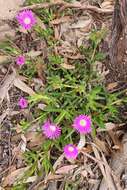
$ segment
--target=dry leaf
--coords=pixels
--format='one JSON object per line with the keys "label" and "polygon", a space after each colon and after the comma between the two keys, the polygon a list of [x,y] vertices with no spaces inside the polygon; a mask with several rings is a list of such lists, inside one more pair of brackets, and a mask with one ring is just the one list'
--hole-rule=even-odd
{"label": "dry leaf", "polygon": [[57,181],[55,180],[51,182],[49,182],[48,189],[46,190],[58,190],[57,185]]}
{"label": "dry leaf", "polygon": [[89,153],[89,155],[92,151],[92,149],[91,145],[87,145],[87,146],[82,148],[82,152]]}
{"label": "dry leaf", "polygon": [[[113,174],[113,179],[116,186],[116,189],[119,190],[123,190],[123,187],[122,189],[120,184],[121,182],[121,176],[126,169],[127,152],[127,133],[125,133],[122,140],[121,144],[123,145],[122,151],[114,153],[112,156],[110,163],[110,165],[112,169],[114,176]],[[103,179],[100,185],[100,190],[108,190],[108,187],[106,185],[106,181]]]}
{"label": "dry leaf", "polygon": [[8,109],[4,111],[2,115],[0,115],[0,125],[9,113],[11,111],[9,110],[11,109]]}
{"label": "dry leaf", "polygon": [[102,4],[100,4],[100,5],[102,9],[109,9],[113,10],[114,6],[114,1],[110,0],[105,0],[105,2],[104,0]]}
{"label": "dry leaf", "polygon": [[38,105],[38,109],[43,110],[44,110],[44,109],[46,106],[46,104],[39,103]]}
{"label": "dry leaf", "polygon": [[57,26],[54,26],[54,35],[56,40],[60,40],[60,37],[59,30]]}
{"label": "dry leaf", "polygon": [[[106,182],[108,186],[109,187],[110,181],[107,180],[110,180],[111,176],[108,177],[106,174],[105,168],[102,162],[101,163],[102,160],[100,154],[98,150],[94,145],[93,147],[92,147],[96,158],[101,161],[98,162],[98,165],[101,171]],[[112,185],[112,180],[111,182],[111,186],[110,187],[112,187],[113,183]],[[111,188],[109,188],[109,189],[110,189]],[[113,190],[113,189],[112,188],[112,190]]]}
{"label": "dry leaf", "polygon": [[55,173],[58,174],[67,174],[71,171],[77,167],[79,166],[77,165],[66,165],[68,166],[64,166],[58,169],[57,169]]}
{"label": "dry leaf", "polygon": [[90,179],[89,177],[89,182],[90,184],[94,184],[94,185],[98,183],[99,182],[101,181],[96,179]]}
{"label": "dry leaf", "polygon": [[90,19],[86,20],[80,20],[76,23],[72,24],[69,28],[73,29],[82,28],[87,28],[87,30],[90,26],[92,22],[92,20]]}
{"label": "dry leaf", "polygon": [[106,123],[105,126],[108,131],[111,130],[113,130],[116,126],[116,124],[109,122],[110,123]]}
{"label": "dry leaf", "polygon": [[16,77],[14,81],[14,86],[26,93],[30,95],[32,95],[36,93],[26,84],[18,77]]}
{"label": "dry leaf", "polygon": [[21,136],[22,142],[20,144],[20,150],[23,152],[25,152],[26,148],[27,141],[25,136],[22,134]]}
{"label": "dry leaf", "polygon": [[84,178],[87,177],[88,172],[85,170],[80,172],[82,173],[81,174]]}
{"label": "dry leaf", "polygon": [[[53,166],[53,170],[55,171],[57,167],[61,164],[64,158],[64,154],[60,155],[60,156],[56,161]],[[54,180],[56,176],[57,179],[57,177],[60,178],[61,178],[62,175],[54,175],[50,172],[46,178],[45,179],[45,183],[47,183],[47,181],[53,178]]]}
{"label": "dry leaf", "polygon": [[[99,150],[96,148],[96,145],[95,147],[93,143],[93,150],[95,155],[98,160],[100,160],[98,163],[98,164],[100,168],[104,178],[107,185],[106,184],[107,188],[107,189],[116,190],[116,185],[115,187],[114,181],[112,177],[111,168],[110,168],[104,155],[102,151],[101,153],[101,157],[100,154]],[[104,166],[105,164],[105,168]]]}
{"label": "dry leaf", "polygon": [[110,131],[114,129],[115,127],[116,129],[116,124],[115,124],[111,122],[107,123],[105,123],[105,128],[104,129],[98,128],[97,130],[98,132],[105,131]]}
{"label": "dry leaf", "polygon": [[114,145],[112,148],[112,149],[119,150],[120,150],[120,147],[118,145]]}
{"label": "dry leaf", "polygon": [[15,138],[18,133],[19,135],[22,131],[22,129],[20,125],[18,124],[17,123],[16,130],[16,135],[14,136]]}
{"label": "dry leaf", "polygon": [[114,144],[115,145],[119,146],[119,149],[122,150],[122,144],[118,136],[115,132],[110,130],[109,132],[108,130],[108,133],[112,140]]}
{"label": "dry leaf", "polygon": [[80,37],[77,41],[77,47],[80,48],[84,41],[84,37]]}
{"label": "dry leaf", "polygon": [[119,84],[116,82],[112,83],[109,83],[106,88],[108,89],[106,90],[112,90]]}
{"label": "dry leaf", "polygon": [[[4,55],[0,55],[0,64],[4,62],[7,62],[9,57]],[[0,30],[0,32],[1,32],[1,31]]]}
{"label": "dry leaf", "polygon": [[62,23],[67,22],[71,20],[70,17],[71,16],[64,16],[59,18],[58,18],[51,21],[50,23],[54,25],[57,25]]}
{"label": "dry leaf", "polygon": [[36,63],[36,68],[38,75],[38,77],[43,81],[41,82],[45,83],[45,76],[44,69],[45,71],[45,66],[42,62],[41,58],[38,58],[37,65]]}
{"label": "dry leaf", "polygon": [[29,132],[31,131],[27,132],[25,135],[26,139],[26,141],[29,143],[27,144],[28,148],[32,149],[30,148],[39,147],[41,144],[42,146],[43,141],[44,143],[45,138],[43,137],[41,133],[38,133],[34,131]]}
{"label": "dry leaf", "polygon": [[1,105],[3,101],[5,97],[6,97],[9,90],[13,85],[14,82],[16,77],[16,73],[14,71],[13,73],[9,75],[6,77],[2,86],[0,86],[0,103]]}
{"label": "dry leaf", "polygon": [[100,139],[96,137],[94,140],[96,145],[101,149],[99,150],[101,150],[107,154],[108,156],[109,154],[108,150],[105,143],[105,142],[100,140]]}
{"label": "dry leaf", "polygon": [[73,3],[73,5],[79,7],[83,5],[78,1],[75,0]]}
{"label": "dry leaf", "polygon": [[98,164],[103,175],[106,181],[106,175],[104,166],[101,161],[102,161],[101,158],[100,154],[98,150],[95,146],[92,146],[94,154],[95,154],[95,156],[98,160]]}
{"label": "dry leaf", "polygon": [[74,60],[81,59],[85,60],[84,59],[84,56],[80,54],[75,55],[63,54],[64,57],[67,58]]}
{"label": "dry leaf", "polygon": [[74,69],[75,69],[75,66],[73,65],[68,64],[64,63],[60,65],[62,66],[62,67],[69,70]]}
{"label": "dry leaf", "polygon": [[28,177],[25,183],[31,183],[37,180],[37,176],[30,176],[32,177]]}
{"label": "dry leaf", "polygon": [[46,180],[48,181],[51,180],[55,180],[59,179],[63,177],[63,175],[55,175],[52,174],[48,175],[48,176]]}
{"label": "dry leaf", "polygon": [[18,180],[23,177],[24,173],[30,168],[28,167],[23,167],[25,168],[21,168],[16,170],[12,172],[6,177],[5,178],[2,185],[3,185],[3,187],[14,185],[16,182]]}
{"label": "dry leaf", "polygon": [[36,51],[32,50],[26,54],[28,56],[33,58],[38,56],[41,55],[42,51]]}

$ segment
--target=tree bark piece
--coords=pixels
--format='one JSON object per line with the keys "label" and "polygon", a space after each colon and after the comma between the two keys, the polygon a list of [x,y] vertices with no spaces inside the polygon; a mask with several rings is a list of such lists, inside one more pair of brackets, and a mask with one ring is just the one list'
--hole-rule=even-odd
{"label": "tree bark piece", "polygon": [[110,52],[109,50],[110,57],[110,61],[109,66],[110,72],[109,74],[111,79],[111,75],[112,77],[112,81],[110,82],[119,81],[123,81],[127,80],[127,51],[126,53],[127,45],[127,0],[116,0],[113,17],[112,24],[111,40],[110,47]]}

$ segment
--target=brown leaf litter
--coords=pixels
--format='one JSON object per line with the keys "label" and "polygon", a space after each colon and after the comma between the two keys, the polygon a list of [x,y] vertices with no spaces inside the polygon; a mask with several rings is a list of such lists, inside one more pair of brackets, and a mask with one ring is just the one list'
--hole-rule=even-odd
{"label": "brown leaf litter", "polygon": [[12,171],[4,180],[2,185],[3,187],[10,186],[16,183],[16,181],[20,179],[22,176],[23,178],[24,173],[29,169],[29,167],[25,167],[23,168],[22,168]]}
{"label": "brown leaf litter", "polygon": [[10,87],[11,89],[13,85],[21,90],[26,93],[30,95],[33,95],[35,92],[27,85],[19,78],[21,77],[17,75],[14,69],[12,73],[12,74],[7,75],[3,83],[0,87],[0,96],[1,94],[0,100],[0,104],[2,104],[3,100],[7,97],[8,91],[9,93]]}

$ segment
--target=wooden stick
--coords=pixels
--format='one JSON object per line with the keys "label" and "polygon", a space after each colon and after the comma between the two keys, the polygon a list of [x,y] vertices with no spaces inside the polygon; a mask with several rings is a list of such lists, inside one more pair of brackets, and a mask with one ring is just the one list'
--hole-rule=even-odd
{"label": "wooden stick", "polygon": [[55,5],[56,6],[62,6],[60,10],[60,11],[64,11],[62,10],[69,8],[74,8],[82,10],[91,11],[101,14],[109,14],[109,15],[113,13],[113,10],[109,9],[110,10],[106,9],[102,9],[95,6],[87,5],[83,5],[80,3],[69,3],[59,0],[55,0],[57,1],[53,1],[49,3],[44,3],[36,4],[20,8],[22,9],[20,10],[27,9],[38,9],[47,8],[51,7]]}

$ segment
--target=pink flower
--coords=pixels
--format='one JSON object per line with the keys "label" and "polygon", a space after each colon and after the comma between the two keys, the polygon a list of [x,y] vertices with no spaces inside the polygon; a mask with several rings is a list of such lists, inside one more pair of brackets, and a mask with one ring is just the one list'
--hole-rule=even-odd
{"label": "pink flower", "polygon": [[16,63],[17,65],[21,65],[25,64],[25,57],[21,55],[16,58]]}
{"label": "pink flower", "polygon": [[65,146],[64,149],[64,153],[66,158],[69,159],[76,159],[76,158],[78,155],[78,150],[73,144],[69,144]]}
{"label": "pink flower", "polygon": [[46,121],[42,127],[43,133],[46,137],[50,139],[54,139],[58,138],[61,134],[61,130],[59,126],[58,128],[58,126],[54,124],[49,122],[50,121]]}
{"label": "pink flower", "polygon": [[18,103],[18,104],[22,110],[23,109],[26,108],[28,106],[28,102],[25,98],[21,97]]}
{"label": "pink flower", "polygon": [[24,10],[20,12],[19,12],[17,16],[16,17],[17,20],[22,27],[27,30],[31,29],[36,23],[36,20],[34,14],[31,10]]}
{"label": "pink flower", "polygon": [[84,134],[90,133],[92,131],[91,124],[91,118],[89,116],[85,115],[81,115],[77,116],[74,120],[73,126],[79,133]]}

